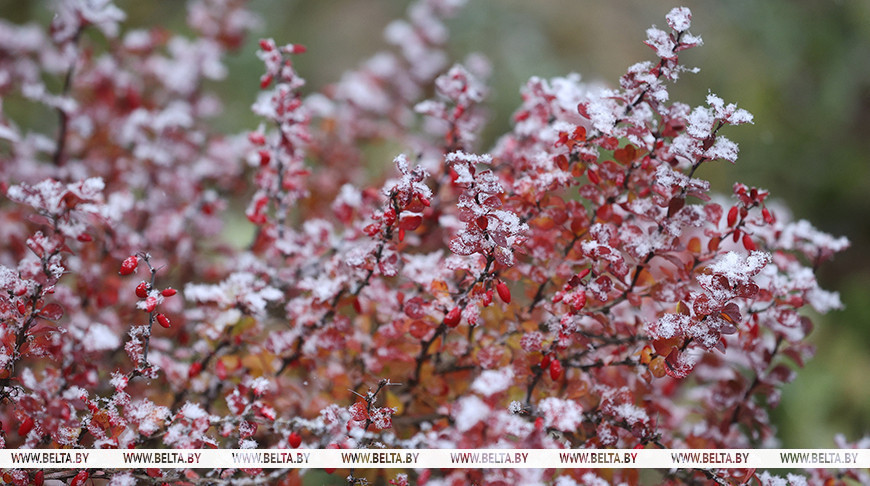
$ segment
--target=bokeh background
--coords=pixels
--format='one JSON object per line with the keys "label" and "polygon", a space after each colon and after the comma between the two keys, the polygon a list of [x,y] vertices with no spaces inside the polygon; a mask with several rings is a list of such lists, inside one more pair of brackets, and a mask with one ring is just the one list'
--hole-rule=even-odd
{"label": "bokeh background", "polygon": [[[470,52],[481,52],[492,61],[490,105],[492,117],[481,144],[484,149],[509,126],[510,115],[519,103],[519,88],[532,75],[547,77],[577,72],[586,80],[615,85],[627,66],[654,56],[642,42],[651,23],[666,28],[665,14],[680,4],[693,9],[692,33],[702,36],[706,45],[683,53],[684,64],[701,68],[697,75],[686,74],[672,91],[672,98],[693,105],[702,104],[709,90],[755,114],[755,126],[732,127],[726,134],[740,144],[741,154],[737,164],[707,164],[699,175],[712,181],[714,190],[728,195],[734,181],[769,189],[774,197],[790,207],[796,218],[808,219],[819,229],[851,239],[852,247],[819,270],[822,287],[839,291],[847,308],[818,318],[811,339],[818,349],[817,355],[783,391],[782,404],[773,412],[784,448],[832,448],[834,435],[841,432],[852,442],[870,433],[870,0],[674,0],[471,0],[461,16],[448,22],[452,35],[448,50],[460,61]],[[298,57],[296,65],[312,91],[339,79],[340,74],[386,46],[381,33],[390,20],[403,16],[408,0],[252,0],[251,8],[261,16],[261,25],[244,48],[229,59],[230,77],[214,87],[224,95],[227,113],[214,123],[232,133],[258,126],[258,121],[248,110],[256,94],[261,65],[254,54],[259,36],[306,45],[309,53]],[[160,25],[184,31],[184,4],[178,0],[116,0],[129,13],[128,26]],[[0,0],[0,17],[18,23],[34,20],[47,24],[51,15],[48,1]]]}

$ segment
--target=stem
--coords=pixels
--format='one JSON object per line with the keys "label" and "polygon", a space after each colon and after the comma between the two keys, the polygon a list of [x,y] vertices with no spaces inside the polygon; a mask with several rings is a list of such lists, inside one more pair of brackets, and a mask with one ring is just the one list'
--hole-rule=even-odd
{"label": "stem", "polygon": [[[380,263],[387,241],[391,240],[393,236],[393,226],[385,226],[381,234],[380,240],[375,252],[375,264],[367,272],[365,276],[351,293],[352,296],[357,297],[364,288],[368,286],[374,274],[375,265]],[[294,344],[294,350],[293,354],[283,359],[278,369],[275,373],[275,377],[281,375],[291,363],[299,359],[301,355],[301,350],[309,333],[298,335]],[[335,315],[338,304],[347,291],[347,288],[343,288],[335,295],[330,303],[330,308],[312,329],[317,329],[327,324]],[[390,197],[391,203],[396,211],[396,222],[401,211],[398,208],[397,194],[393,193]]]}
{"label": "stem", "polygon": [[[58,107],[57,109],[59,116],[59,130],[56,144],[56,148],[52,158],[53,162],[56,166],[62,166],[65,162],[65,154],[69,117],[62,108]],[[62,97],[66,97],[69,93],[71,89],[72,81],[78,56],[76,55],[65,75],[61,95]],[[74,50],[77,50],[77,45],[79,41],[82,30],[80,27],[74,35],[71,42]]]}
{"label": "stem", "polygon": [[[367,393],[365,398],[367,415],[363,429],[363,434],[365,434],[373,423],[370,417],[372,411],[372,407],[378,395],[383,388],[392,384],[386,379],[381,379],[375,391]],[[361,479],[355,477],[355,467],[350,469],[347,479],[347,484],[350,485],[357,484]],[[360,444],[363,448],[367,448],[372,443],[372,438],[368,438]],[[366,481],[363,478],[362,481]]]}
{"label": "stem", "polygon": [[[152,336],[153,325],[155,318],[155,311],[150,311],[148,318],[148,330],[144,344],[143,357],[139,365],[139,371],[143,370],[148,367],[148,356],[151,334]],[[151,276],[149,284],[149,291],[154,288],[155,280],[157,269],[152,266],[150,262],[150,256],[146,253],[142,255],[143,260],[146,264],[151,272]]]}
{"label": "stem", "polygon": [[[447,326],[442,322],[436,330],[435,334],[428,340],[421,342],[421,350],[416,359],[415,369],[414,374],[409,383],[412,386],[419,383],[422,366],[428,357],[428,351],[431,346],[441,335],[446,333]],[[456,303],[461,304],[469,292],[473,289],[475,285],[484,281],[490,276],[490,269],[495,260],[492,254],[488,254],[484,270],[477,279],[460,292]]]}

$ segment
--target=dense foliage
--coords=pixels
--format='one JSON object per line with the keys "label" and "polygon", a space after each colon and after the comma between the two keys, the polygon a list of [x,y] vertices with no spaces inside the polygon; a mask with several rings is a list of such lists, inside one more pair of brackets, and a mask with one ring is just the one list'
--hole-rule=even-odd
{"label": "dense foliage", "polygon": [[[677,7],[666,16],[668,28],[646,31],[656,60],[633,64],[614,88],[586,85],[578,75],[527,81],[511,129],[487,150],[475,144],[485,120],[487,60],[474,56],[451,66],[445,52],[445,19],[460,12],[459,0],[419,0],[385,31],[394,48],[376,55],[326,89],[307,94],[292,61],[306,49],[262,39],[257,54],[265,66],[253,110],[263,122],[244,134],[217,133],[210,122],[221,114],[221,103],[205,82],[225,77],[224,55],[240,46],[255,18],[236,0],[190,1],[190,37],[162,29],[124,30],[125,14],[108,0],[66,0],[48,30],[0,21],[0,96],[29,104],[57,120],[29,128],[0,113],[0,234],[0,413],[3,447],[222,448],[565,448],[750,448],[777,444],[767,412],[812,351],[806,340],[813,323],[799,310],[807,305],[822,313],[841,306],[838,296],[818,287],[813,271],[849,243],[822,233],[769,200],[767,191],[735,183],[731,197],[710,195],[709,183],[699,178],[707,164],[736,161],[739,148],[721,132],[753,121],[751,114],[711,93],[697,108],[670,99],[668,88],[690,70],[679,63],[679,52],[702,44],[690,31],[691,12]],[[636,470],[609,471],[605,479],[585,470],[344,471],[349,484],[382,481],[436,484],[556,482],[560,485],[639,481]],[[80,483],[110,477],[112,484],[300,481],[296,471],[220,470],[7,472],[3,480],[22,485],[49,477]],[[665,482],[779,480],[766,472],[722,471],[661,471]],[[392,161],[371,160],[369,146],[397,147]],[[256,227],[243,249],[233,245],[233,233]],[[387,180],[376,180],[384,162],[391,163]],[[820,481],[834,472],[812,471]]]}

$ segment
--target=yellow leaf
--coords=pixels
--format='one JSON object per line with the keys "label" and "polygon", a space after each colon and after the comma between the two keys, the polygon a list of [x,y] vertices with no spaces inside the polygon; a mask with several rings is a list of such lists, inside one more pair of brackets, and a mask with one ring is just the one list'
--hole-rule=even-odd
{"label": "yellow leaf", "polygon": [[386,392],[386,404],[387,406],[395,409],[396,411],[394,415],[401,415],[404,409],[404,405],[402,401],[393,393],[389,389]]}

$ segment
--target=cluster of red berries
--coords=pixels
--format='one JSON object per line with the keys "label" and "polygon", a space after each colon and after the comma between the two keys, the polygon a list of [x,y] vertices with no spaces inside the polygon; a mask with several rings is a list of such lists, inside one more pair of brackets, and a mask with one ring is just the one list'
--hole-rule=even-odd
{"label": "cluster of red berries", "polygon": [[[153,316],[153,319],[160,325],[165,328],[169,328],[171,324],[170,320],[165,314],[161,313],[153,314],[159,304],[165,298],[173,296],[178,292],[174,289],[169,287],[158,292],[153,289],[153,284],[142,280],[135,289],[135,293],[137,297],[143,300],[139,307]],[[122,262],[119,272],[120,275],[125,276],[132,274],[137,270],[139,262],[139,256],[135,255],[131,255]],[[153,283],[153,276],[157,270],[151,266],[146,255],[144,259],[151,270]]]}

